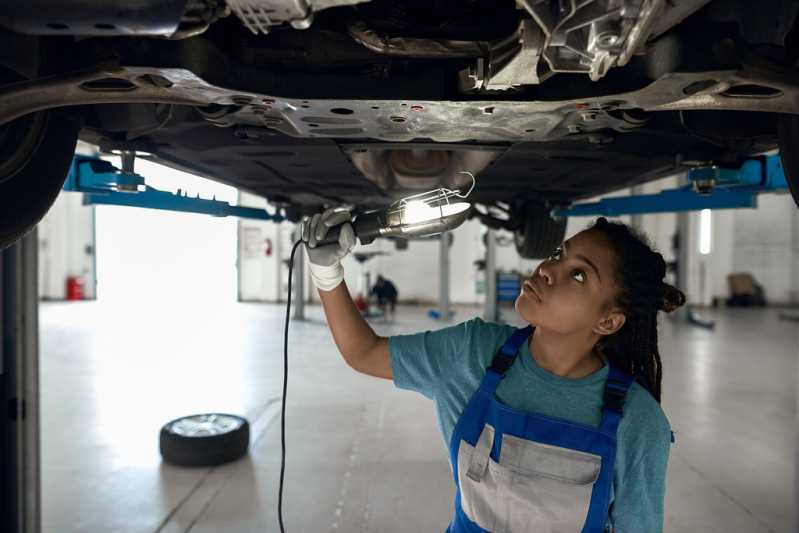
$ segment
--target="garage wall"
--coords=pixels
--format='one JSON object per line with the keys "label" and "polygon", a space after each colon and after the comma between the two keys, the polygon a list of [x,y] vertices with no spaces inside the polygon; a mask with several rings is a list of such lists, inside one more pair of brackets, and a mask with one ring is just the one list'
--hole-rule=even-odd
{"label": "garage wall", "polygon": [[[733,272],[751,272],[764,287],[769,303],[776,305],[799,302],[799,212],[788,194],[766,194],[759,197],[757,209],[716,210],[711,212],[712,236],[711,254],[699,254],[700,212],[688,212],[689,233],[682,238],[689,250],[688,285],[685,289],[689,302],[698,305],[710,305],[714,297],[724,301],[729,295],[726,275]],[[674,259],[670,237],[676,230],[677,214],[643,215],[643,228],[668,261]],[[661,189],[677,187],[679,176],[645,185],[645,194],[654,193]]]}
{"label": "garage wall", "polygon": [[[285,302],[288,285],[288,265],[292,247],[295,241],[295,224],[288,222],[279,223],[240,218],[238,222],[238,301],[243,302]],[[264,209],[273,214],[274,209],[261,197],[240,191],[238,197],[238,205]],[[313,296],[310,277],[306,266],[305,273],[306,280],[304,293],[306,301]],[[355,267],[351,266],[347,275],[348,285],[357,279]]]}
{"label": "garage wall", "polygon": [[95,244],[94,223],[94,208],[82,205],[82,194],[62,192],[49,212],[38,225],[39,257],[39,294],[42,299],[57,300],[66,298],[66,281],[68,276],[79,276],[83,282],[85,299],[94,299],[96,294],[94,248]]}
{"label": "garage wall", "polygon": [[[83,194],[62,191],[49,211],[38,225],[39,259],[39,295],[41,299],[54,300],[66,299],[66,282],[68,276],[80,276],[84,287],[83,292],[86,299],[96,299],[95,226],[95,207],[82,205]],[[82,155],[95,155],[95,148],[80,141],[75,151]]]}
{"label": "garage wall", "polygon": [[[239,218],[238,223],[238,300],[245,302],[259,301],[270,302],[282,301],[284,297],[281,291],[282,281],[280,277],[283,240],[280,225],[273,222]],[[260,197],[239,191],[238,204],[249,207],[260,208],[267,208],[267,202]]]}
{"label": "garage wall", "polygon": [[[722,228],[731,235],[725,237],[731,244],[729,262],[731,272],[746,271],[751,272],[759,283],[764,286],[768,302],[775,304],[793,302],[797,302],[797,272],[799,228],[795,206],[791,197],[787,194],[779,195],[760,195],[758,208],[754,210],[735,210],[731,216],[731,223],[727,223]],[[727,295],[725,278],[723,288],[717,287],[716,295]]]}

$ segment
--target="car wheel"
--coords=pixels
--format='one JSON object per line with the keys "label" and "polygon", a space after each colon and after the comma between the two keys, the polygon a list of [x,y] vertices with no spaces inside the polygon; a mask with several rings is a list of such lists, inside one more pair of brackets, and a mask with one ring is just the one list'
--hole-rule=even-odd
{"label": "car wheel", "polygon": [[778,132],[781,157],[784,171],[789,188],[795,203],[799,208],[799,115],[792,115],[784,114],[779,116],[778,121]]}
{"label": "car wheel", "polygon": [[37,224],[53,204],[65,181],[74,154],[79,128],[78,122],[72,118],[66,110],[59,109],[33,113],[0,126],[0,249],[4,248],[20,238]]}
{"label": "car wheel", "polygon": [[515,231],[514,238],[516,249],[521,257],[529,259],[536,259],[548,257],[562,242],[565,235],[567,218],[553,219],[545,205],[537,202],[529,202],[521,209],[522,225]]}
{"label": "car wheel", "polygon": [[165,424],[160,431],[160,453],[165,462],[181,466],[214,466],[235,460],[246,454],[249,446],[250,430],[248,420],[238,416],[218,413],[210,413],[182,417]]}

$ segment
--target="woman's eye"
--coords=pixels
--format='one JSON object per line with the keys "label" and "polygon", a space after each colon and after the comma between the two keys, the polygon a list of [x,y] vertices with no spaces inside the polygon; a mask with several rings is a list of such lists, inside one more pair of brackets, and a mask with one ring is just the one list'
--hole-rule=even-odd
{"label": "woman's eye", "polygon": [[577,269],[576,269],[572,271],[572,277],[576,280],[581,283],[585,282],[585,275],[584,271]]}

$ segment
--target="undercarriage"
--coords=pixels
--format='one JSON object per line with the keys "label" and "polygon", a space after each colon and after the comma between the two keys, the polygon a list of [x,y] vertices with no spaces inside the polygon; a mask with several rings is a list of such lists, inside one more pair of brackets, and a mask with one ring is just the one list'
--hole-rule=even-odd
{"label": "undercarriage", "polygon": [[332,203],[347,203],[359,211],[383,206],[409,194],[439,186],[459,188],[469,185],[468,172],[478,177],[472,200],[485,207],[474,212],[488,224],[515,230],[532,202],[548,209],[706,164],[737,165],[742,159],[777,149],[777,116],[799,113],[799,75],[794,67],[799,50],[795,23],[799,4],[775,1],[755,7],[746,2],[616,0],[487,2],[436,2],[208,0],[153,2],[150,9],[118,13],[102,2],[77,14],[68,2],[13,2],[0,9],[0,36],[7,45],[0,56],[6,83],[0,87],[0,134],[28,116],[63,107],[80,123],[80,137],[106,151],[129,151],[259,194],[294,219]]}

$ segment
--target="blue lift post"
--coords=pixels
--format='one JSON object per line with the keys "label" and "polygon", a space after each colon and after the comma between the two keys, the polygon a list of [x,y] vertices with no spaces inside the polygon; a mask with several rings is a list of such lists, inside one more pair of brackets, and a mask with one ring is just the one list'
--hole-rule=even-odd
{"label": "blue lift post", "polygon": [[688,173],[689,184],[679,188],[665,190],[657,194],[610,198],[591,203],[576,204],[566,208],[553,210],[553,215],[559,217],[588,216],[617,216],[633,214],[667,213],[712,209],[756,208],[758,194],[768,193],[789,192],[781,160],[778,153],[748,160],[739,168],[727,168],[712,166],[692,169]]}
{"label": "blue lift post", "polygon": [[115,205],[195,213],[206,214],[219,217],[233,216],[277,222],[285,220],[283,216],[269,213],[263,209],[235,206],[223,201],[188,196],[180,191],[176,194],[155,189],[146,185],[143,176],[130,172],[125,172],[115,167],[110,163],[99,158],[75,155],[68,176],[63,188],[65,191],[80,192],[84,193],[83,205]]}

